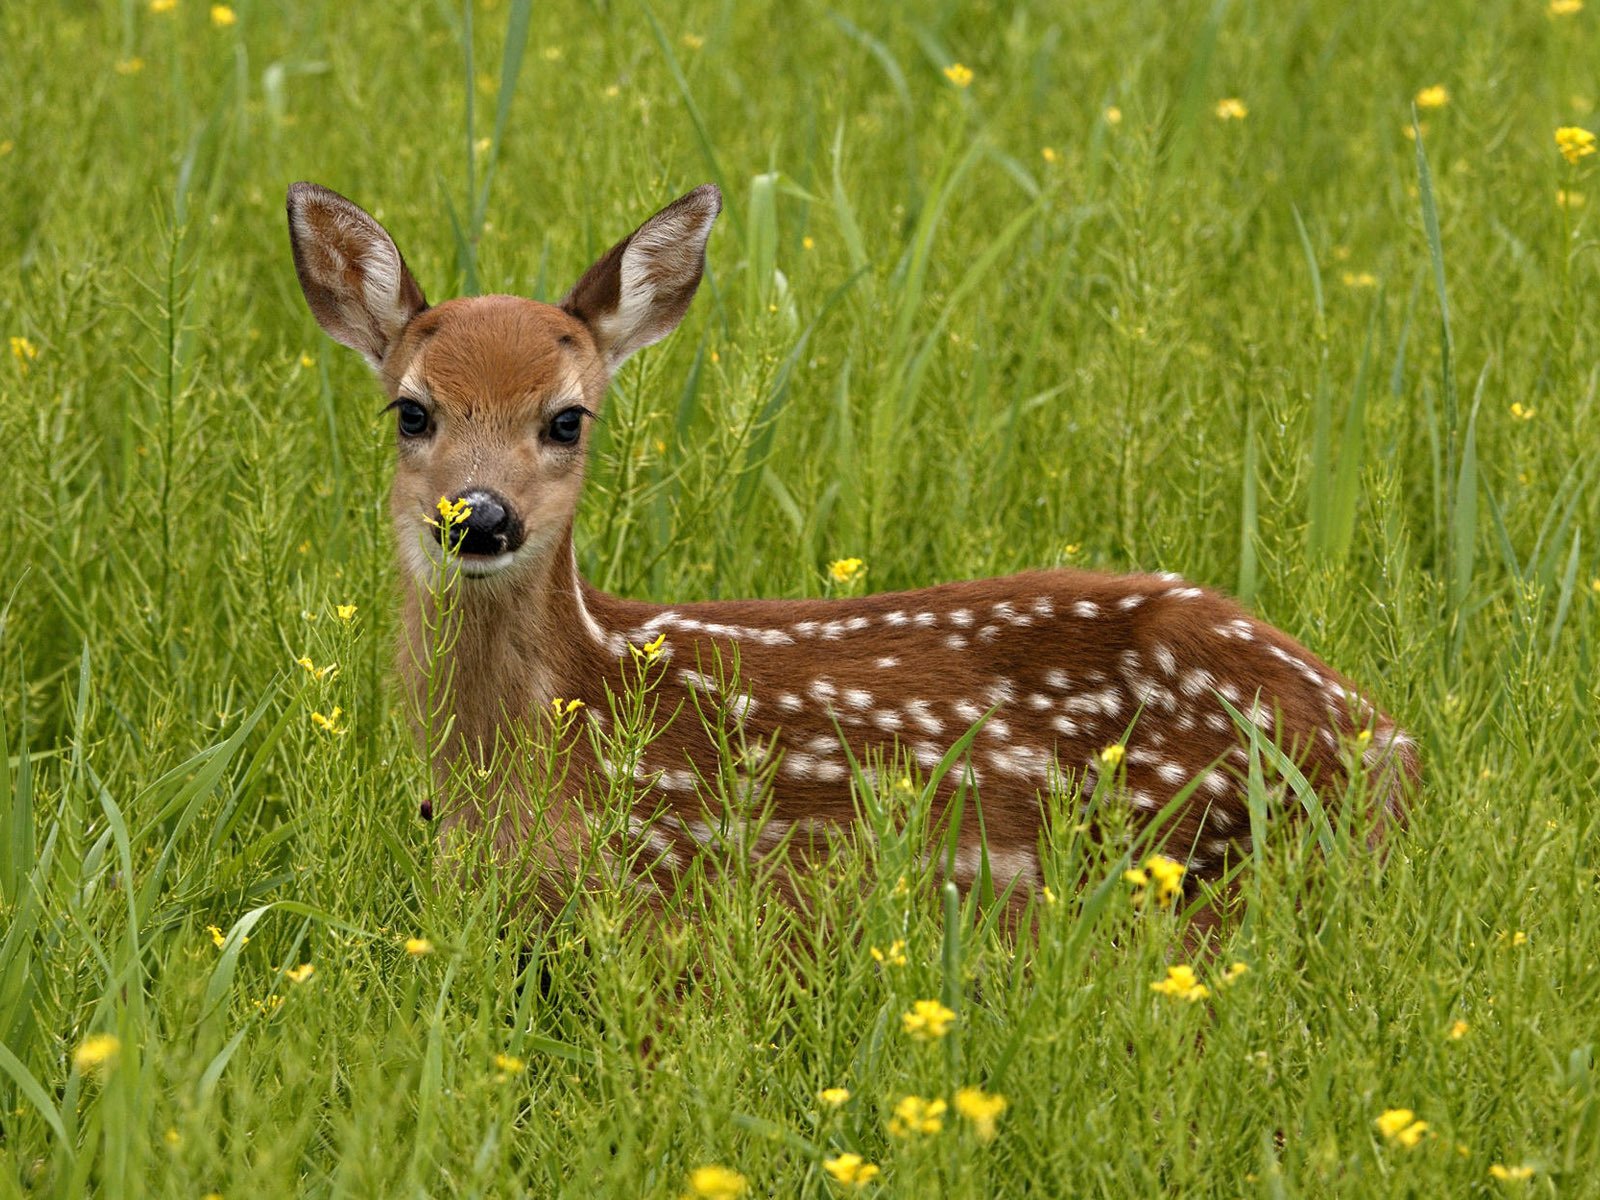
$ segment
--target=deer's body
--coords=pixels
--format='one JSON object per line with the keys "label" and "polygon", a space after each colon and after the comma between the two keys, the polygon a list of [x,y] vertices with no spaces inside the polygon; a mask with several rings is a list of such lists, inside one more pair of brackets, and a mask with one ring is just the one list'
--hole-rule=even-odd
{"label": "deer's body", "polygon": [[[584,701],[583,718],[603,726],[637,646],[659,641],[658,712],[677,714],[637,762],[606,762],[597,739],[574,738],[574,768],[557,784],[541,858],[559,860],[584,838],[584,798],[598,778],[624,775],[639,797],[632,826],[668,869],[683,864],[710,837],[699,789],[718,772],[718,750],[699,714],[711,712],[773,772],[770,821],[760,837],[776,842],[793,829],[854,819],[847,743],[855,757],[931,771],[954,741],[982,721],[961,774],[976,787],[990,866],[999,883],[1035,884],[1043,792],[1063,781],[1093,782],[1107,745],[1122,745],[1123,791],[1136,819],[1154,817],[1186,786],[1193,792],[1164,834],[1165,851],[1205,879],[1248,844],[1244,739],[1229,706],[1286,752],[1326,796],[1338,795],[1355,766],[1386,816],[1397,819],[1418,763],[1410,741],[1353,686],[1293,640],[1223,598],[1171,576],[1112,576],[1061,569],[854,599],[648,604],[602,594],[578,576],[570,538],[587,444],[582,419],[600,409],[611,373],[626,355],[671,331],[693,295],[720,197],[705,187],[674,203],[602,258],[559,307],[508,297],[484,297],[428,308],[386,233],[354,205],[318,187],[295,185],[288,204],[297,265],[312,310],[330,334],[368,356],[398,408],[400,459],[392,499],[401,556],[409,571],[400,673],[420,696],[429,673],[451,679],[452,732],[436,767],[464,758],[487,766],[511,727],[536,721],[555,698]],[[446,663],[429,661],[424,634],[439,572],[458,572],[460,628]],[[473,510],[453,555],[427,515],[452,496]],[[955,862],[964,885],[978,867],[976,821]]]}

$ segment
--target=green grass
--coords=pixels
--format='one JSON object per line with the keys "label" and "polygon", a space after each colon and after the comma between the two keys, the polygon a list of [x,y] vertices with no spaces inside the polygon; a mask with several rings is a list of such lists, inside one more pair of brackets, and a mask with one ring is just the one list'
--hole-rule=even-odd
{"label": "green grass", "polygon": [[[1597,121],[1600,11],[1550,17],[1541,2],[927,4],[919,7],[636,2],[374,5],[241,3],[229,28],[192,0],[163,15],[133,1],[0,7],[0,334],[28,340],[0,359],[6,500],[0,520],[0,1196],[679,1196],[700,1164],[738,1169],[756,1196],[830,1196],[822,1158],[850,1149],[883,1167],[877,1195],[1594,1195],[1600,1158],[1600,819],[1597,748],[1600,157],[1571,167],[1555,152],[1554,128]],[[601,889],[553,923],[514,917],[494,886],[445,867],[417,810],[426,778],[392,687],[394,582],[384,505],[391,439],[365,368],[317,331],[296,288],[281,209],[290,180],[320,180],[375,211],[434,300],[475,286],[553,299],[612,241],[683,189],[713,178],[728,197],[702,292],[680,332],[627,365],[613,389],[578,530],[583,568],[598,585],[653,599],[822,594],[828,559],[860,555],[877,590],[1060,563],[1171,571],[1232,590],[1361,682],[1422,741],[1428,783],[1384,859],[1275,830],[1247,882],[1248,914],[1219,959],[1251,970],[1201,1004],[1150,992],[1184,947],[1173,920],[1134,914],[1118,861],[1057,824],[1048,855],[1058,897],[1019,946],[914,869],[916,808],[867,806],[883,837],[846,847],[795,927],[765,910],[771,886],[738,859],[686,881],[677,920],[641,927],[622,891]],[[925,1139],[889,1135],[894,1103],[973,1084],[1009,1100],[991,1145],[958,1117]],[[959,1013],[946,1039],[921,1045],[901,1033],[901,1013],[933,997]],[[1431,1126],[1414,1150],[1384,1141],[1373,1119],[1406,1106]],[[114,1066],[77,1069],[73,1052],[98,1032],[120,1039]],[[1408,139],[1414,93],[1439,82],[1451,97]],[[1526,1185],[1491,1179],[1492,1163],[1536,1167]],[[954,60],[975,72],[965,91],[941,73]],[[1213,115],[1226,96],[1248,105],[1243,121]],[[903,938],[903,967],[873,960]],[[338,707],[343,735],[310,721]]]}

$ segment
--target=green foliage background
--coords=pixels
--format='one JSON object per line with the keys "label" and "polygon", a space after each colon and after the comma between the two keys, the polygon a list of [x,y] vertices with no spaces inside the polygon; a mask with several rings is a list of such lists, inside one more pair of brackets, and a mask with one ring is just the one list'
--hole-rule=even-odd
{"label": "green foliage background", "polygon": [[[680,1195],[697,1164],[737,1168],[758,1196],[832,1195],[822,1159],[850,1149],[883,1166],[879,1195],[1596,1195],[1600,820],[1596,809],[1598,158],[1566,164],[1552,131],[1596,122],[1599,11],[1554,16],[1534,0],[864,4],[719,3],[237,4],[227,25],[194,0],[161,13],[135,2],[0,6],[0,333],[0,427],[7,474],[0,537],[0,1195]],[[498,898],[439,869],[416,809],[423,774],[389,687],[393,584],[384,507],[391,435],[363,366],[319,335],[296,289],[280,206],[297,178],[335,186],[386,222],[433,300],[474,287],[553,299],[608,245],[673,196],[709,178],[727,194],[705,286],[681,332],[627,366],[614,388],[579,527],[583,567],[596,584],[653,599],[821,594],[828,559],[859,554],[877,590],[1059,563],[1172,571],[1236,592],[1359,681],[1420,737],[1429,781],[1389,854],[1308,858],[1288,831],[1266,846],[1245,925],[1223,955],[1251,971],[1201,1005],[1148,991],[1183,947],[1171,921],[1133,914],[1114,856],[1058,845],[1060,895],[1020,947],[944,904],[934,879],[862,890],[858,879],[899,873],[863,846],[816,889],[814,917],[798,935],[766,915],[762,879],[740,870],[687,896],[684,920],[659,937],[602,894],[558,925],[501,923]],[[972,1084],[1009,1099],[992,1145],[954,1116],[938,1136],[897,1141],[885,1127],[895,1101]],[[954,1033],[929,1047],[901,1035],[900,1013],[935,995],[959,1011]],[[1386,1143],[1373,1119],[1402,1106],[1430,1123],[1416,1149]],[[121,1039],[114,1067],[79,1070],[72,1051],[99,1031]],[[1439,83],[1449,103],[1421,113],[1426,170],[1408,136],[1415,92]],[[867,949],[904,938],[907,965],[880,969]],[[1492,1163],[1535,1167],[1525,1185],[1493,1180]],[[308,719],[338,707],[347,732],[330,738]],[[838,1112],[816,1099],[830,1085],[854,1093]]]}

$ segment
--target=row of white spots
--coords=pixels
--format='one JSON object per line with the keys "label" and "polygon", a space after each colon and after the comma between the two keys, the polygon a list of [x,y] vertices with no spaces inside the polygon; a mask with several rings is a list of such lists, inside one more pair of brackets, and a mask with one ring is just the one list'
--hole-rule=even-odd
{"label": "row of white spots", "polygon": [[[745,640],[769,646],[792,645],[802,638],[833,640],[869,629],[873,619],[863,614],[829,620],[806,619],[783,628],[740,625],[703,620],[668,609],[655,614],[626,635],[602,629],[588,611],[578,590],[575,596],[583,624],[592,639],[620,656],[629,640],[637,644],[651,640],[665,627],[734,640]],[[976,629],[976,637],[987,642],[996,639],[1004,625],[1027,627],[1055,615],[1055,602],[1049,595],[1040,595],[1027,602],[1026,610],[1019,609],[1019,601],[1001,600],[988,605],[990,619]],[[882,623],[891,627],[934,628],[941,616],[935,611],[910,612],[900,608],[882,614]],[[980,620],[973,607],[958,607],[943,614],[944,619],[957,630],[973,630]],[[1069,609],[1078,618],[1096,619],[1102,615],[1102,606],[1093,600],[1078,600]],[[1117,607],[1128,612],[1150,598],[1137,592],[1117,599]],[[1164,594],[1180,598],[1203,594],[1197,587],[1171,588]],[[954,633],[945,640],[952,650],[967,647],[967,637]]]}

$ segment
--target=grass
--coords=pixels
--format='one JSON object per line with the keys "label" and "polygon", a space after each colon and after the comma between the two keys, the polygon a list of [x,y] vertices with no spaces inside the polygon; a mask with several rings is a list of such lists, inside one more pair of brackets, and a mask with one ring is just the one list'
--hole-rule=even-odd
{"label": "grass", "polygon": [[[753,1195],[832,1196],[824,1159],[852,1150],[883,1170],[862,1195],[1594,1195],[1600,1132],[1593,1015],[1600,1003],[1596,495],[1599,159],[1565,163],[1552,131],[1596,122],[1597,12],[1550,16],[1542,3],[1125,3],[875,6],[481,2],[478,7],[239,3],[222,25],[204,3],[0,6],[0,335],[0,417],[10,494],[0,529],[0,1196],[682,1195],[704,1164],[740,1171]],[[316,330],[295,287],[281,208],[286,184],[301,177],[338,187],[386,221],[432,299],[475,286],[554,299],[610,242],[688,186],[713,178],[728,196],[705,287],[681,332],[628,365],[614,386],[579,527],[582,566],[596,584],[655,599],[822,594],[830,558],[861,556],[874,590],[1064,563],[1167,570],[1231,589],[1373,691],[1422,741],[1428,776],[1411,825],[1378,861],[1326,829],[1272,832],[1247,880],[1248,912],[1193,1004],[1149,990],[1184,953],[1174,919],[1135,911],[1116,848],[1085,847],[1064,815],[1047,846],[1054,896],[1020,945],[916,868],[918,803],[864,797],[877,844],[857,837],[809,888],[803,924],[769,911],[770,884],[737,857],[685,880],[678,922],[641,927],[622,891],[600,889],[552,922],[513,917],[494,884],[451,872],[416,813],[426,778],[390,683],[394,585],[383,499],[391,451],[375,384]],[[1007,1097],[992,1143],[952,1110],[936,1135],[889,1133],[901,1097],[951,1100],[966,1085]],[[900,1016],[930,998],[958,1014],[943,1039],[909,1039]],[[1429,1124],[1412,1149],[1374,1125],[1399,1107]],[[98,1034],[118,1039],[113,1061],[76,1056]],[[1413,113],[1414,94],[1438,83],[1449,103]]]}

